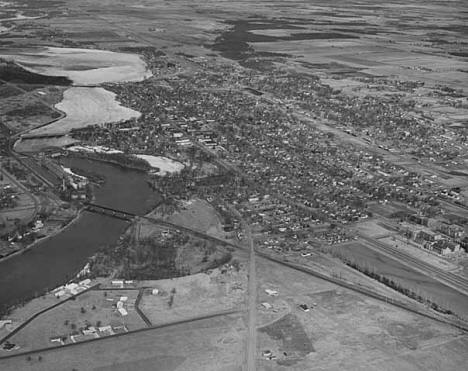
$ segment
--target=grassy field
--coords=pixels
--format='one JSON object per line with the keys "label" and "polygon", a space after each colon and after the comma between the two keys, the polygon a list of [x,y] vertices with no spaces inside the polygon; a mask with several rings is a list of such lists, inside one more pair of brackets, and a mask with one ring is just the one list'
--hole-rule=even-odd
{"label": "grassy field", "polygon": [[88,370],[101,370],[176,371],[240,371],[243,360],[244,334],[245,330],[242,318],[238,315],[229,315],[160,329],[150,330],[136,334],[131,334],[73,346],[68,348],[53,350],[34,355],[29,359],[24,356],[1,361],[2,371],[24,370],[39,371]]}
{"label": "grassy field", "polygon": [[189,317],[202,315],[230,309],[241,309],[245,304],[245,296],[247,283],[245,266],[238,271],[234,267],[223,268],[213,270],[209,273],[201,273],[190,276],[177,278],[173,279],[156,281],[152,287],[156,288],[160,291],[158,295],[152,295],[148,290],[142,298],[140,307],[144,314],[150,319],[153,324],[161,324],[172,321],[179,320]]}
{"label": "grassy field", "polygon": [[[113,290],[111,291],[90,291],[79,296],[74,300],[70,300],[55,308],[39,316],[10,339],[11,342],[20,346],[20,351],[24,351],[29,350],[53,346],[55,344],[50,342],[50,338],[60,336],[68,337],[64,343],[71,343],[70,334],[79,332],[79,329],[88,326],[120,326],[125,325],[129,330],[133,330],[145,327],[145,324],[134,309],[134,305],[138,290]],[[113,306],[118,302],[121,296],[127,296],[128,300],[125,305],[129,315],[124,317],[119,314]],[[77,341],[83,340],[86,337],[80,336]],[[39,303],[42,299],[36,299]]]}
{"label": "grassy field", "polygon": [[[284,301],[289,305],[290,314],[282,315],[259,330],[258,370],[285,370],[283,365],[288,364],[288,370],[403,370],[407,371],[426,370],[462,370],[466,359],[459,351],[468,345],[468,338],[461,332],[453,328],[407,312],[284,267],[260,260],[257,264],[260,279],[259,302]],[[268,360],[260,355],[264,350],[270,350],[278,359]],[[278,297],[270,297],[264,292],[266,288],[278,290]],[[302,302],[314,307],[308,313],[298,307]],[[259,312],[260,320],[264,314]]]}
{"label": "grassy field", "polygon": [[352,262],[358,263],[362,268],[366,268],[384,276],[405,287],[438,304],[443,308],[450,309],[455,313],[464,318],[468,317],[468,299],[457,291],[440,283],[437,281],[420,273],[401,263],[396,260],[379,253],[359,243],[355,243],[344,247],[337,247],[334,251]]}
{"label": "grassy field", "polygon": [[159,208],[149,215],[156,218],[161,217],[173,223],[193,229],[221,238],[225,238],[225,234],[223,230],[221,218],[214,208],[206,201],[198,199],[194,199],[181,203],[174,212],[169,215],[164,214]]}

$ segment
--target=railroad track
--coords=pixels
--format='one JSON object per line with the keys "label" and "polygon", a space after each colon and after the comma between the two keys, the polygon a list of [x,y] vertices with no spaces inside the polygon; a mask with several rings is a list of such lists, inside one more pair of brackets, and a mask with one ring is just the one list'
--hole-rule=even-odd
{"label": "railroad track", "polygon": [[430,264],[426,263],[415,257],[389,245],[366,236],[360,235],[360,238],[373,246],[397,259],[404,264],[412,268],[415,268],[429,276],[432,277],[466,295],[468,295],[468,280],[452,273],[444,271]]}

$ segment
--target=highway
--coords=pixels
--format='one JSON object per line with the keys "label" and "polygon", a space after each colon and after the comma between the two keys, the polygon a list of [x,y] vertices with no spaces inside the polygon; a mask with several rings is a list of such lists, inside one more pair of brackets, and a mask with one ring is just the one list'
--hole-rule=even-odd
{"label": "highway", "polygon": [[462,277],[449,272],[444,271],[413,256],[399,249],[364,235],[360,234],[360,238],[367,243],[366,246],[368,246],[393,257],[403,264],[439,281],[440,282],[468,296],[468,280]]}
{"label": "highway", "polygon": [[249,269],[248,292],[248,330],[247,353],[246,371],[256,371],[257,339],[257,288],[256,269],[255,256],[256,254],[250,227],[249,225],[245,223],[244,228],[249,244],[250,249],[249,260]]}

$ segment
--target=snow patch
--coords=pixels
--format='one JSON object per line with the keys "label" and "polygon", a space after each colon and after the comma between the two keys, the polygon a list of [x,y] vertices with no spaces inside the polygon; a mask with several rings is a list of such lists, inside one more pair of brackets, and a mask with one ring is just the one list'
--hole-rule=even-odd
{"label": "snow patch", "polygon": [[168,174],[177,173],[181,171],[185,166],[179,162],[166,157],[140,154],[136,154],[135,156],[148,162],[151,167],[159,169],[158,175],[164,176]]}

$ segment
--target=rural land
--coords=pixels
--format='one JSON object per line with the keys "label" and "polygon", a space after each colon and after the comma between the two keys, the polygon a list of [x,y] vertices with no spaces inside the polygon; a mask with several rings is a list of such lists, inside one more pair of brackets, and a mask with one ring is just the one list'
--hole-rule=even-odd
{"label": "rural land", "polygon": [[468,359],[468,2],[460,1],[414,0],[410,1],[224,0],[16,0],[0,2],[0,370],[34,370],[251,371],[466,370]]}

